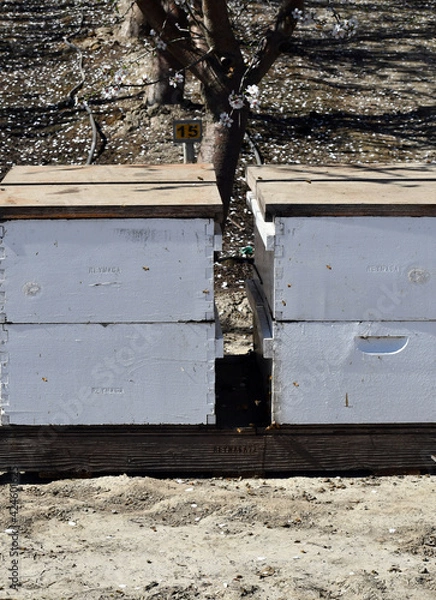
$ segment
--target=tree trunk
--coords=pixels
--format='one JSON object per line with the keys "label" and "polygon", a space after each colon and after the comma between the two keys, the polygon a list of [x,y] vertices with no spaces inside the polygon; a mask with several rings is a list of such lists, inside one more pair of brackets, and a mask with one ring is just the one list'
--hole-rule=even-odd
{"label": "tree trunk", "polygon": [[150,56],[150,79],[154,82],[148,87],[147,103],[149,106],[173,105],[182,103],[184,90],[184,81],[173,85],[171,83],[171,75],[180,70],[180,65],[169,53],[160,51],[154,56]]}
{"label": "tree trunk", "polygon": [[149,28],[146,23],[145,16],[136,4],[132,4],[132,0],[118,0],[118,13],[123,16],[120,28],[120,34],[122,38],[143,38],[144,36],[149,34]]}
{"label": "tree trunk", "polygon": [[[158,48],[150,55],[149,62],[150,67],[149,76],[151,83],[148,88],[147,101],[148,106],[174,105],[182,103],[184,92],[184,79],[176,83],[173,77],[176,73],[185,73],[184,65],[178,60],[177,53],[171,52],[167,45],[166,49]],[[156,27],[155,20],[170,13],[173,19],[183,30],[188,28],[186,13],[175,4],[173,0],[160,0],[155,8],[157,12],[153,12],[147,3],[136,2],[133,18],[137,19],[138,30],[149,37],[152,29]],[[157,39],[161,36],[158,30]]]}
{"label": "tree trunk", "polygon": [[214,166],[218,187],[223,204],[223,220],[222,227],[224,227],[229,211],[229,207],[232,195],[235,175],[246,130],[248,117],[248,109],[243,108],[232,115],[233,122],[231,127],[225,127],[215,121],[206,123],[204,135],[198,158],[199,162],[211,162]]}

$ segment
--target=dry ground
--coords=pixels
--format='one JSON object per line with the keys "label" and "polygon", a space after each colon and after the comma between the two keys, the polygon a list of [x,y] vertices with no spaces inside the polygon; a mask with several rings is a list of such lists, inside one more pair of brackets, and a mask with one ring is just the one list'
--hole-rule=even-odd
{"label": "dry ground", "polygon": [[106,600],[112,598],[135,600],[207,600],[251,598],[258,600],[432,600],[436,591],[436,479],[428,476],[340,478],[234,479],[165,479],[119,476],[80,480],[55,481],[44,485],[26,484],[19,488],[19,575],[22,586],[18,592],[8,589],[7,579],[12,539],[8,509],[9,485],[0,486],[1,509],[0,514],[0,599],[53,600]]}

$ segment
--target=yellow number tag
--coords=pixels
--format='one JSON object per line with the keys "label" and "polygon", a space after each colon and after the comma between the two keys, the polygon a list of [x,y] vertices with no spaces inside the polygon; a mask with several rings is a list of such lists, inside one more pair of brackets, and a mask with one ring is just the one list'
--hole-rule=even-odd
{"label": "yellow number tag", "polygon": [[201,121],[191,121],[185,120],[183,121],[174,121],[174,127],[173,125],[174,135],[174,142],[178,142],[182,143],[200,141],[202,136],[202,125]]}

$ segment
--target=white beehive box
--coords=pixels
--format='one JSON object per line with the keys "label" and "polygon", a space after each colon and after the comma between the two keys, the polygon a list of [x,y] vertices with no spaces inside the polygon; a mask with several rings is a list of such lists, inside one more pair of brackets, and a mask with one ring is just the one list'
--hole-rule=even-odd
{"label": "white beehive box", "polygon": [[33,425],[56,424],[193,424],[214,422],[215,391],[215,358],[219,353],[215,322],[192,322],[187,323],[95,324],[11,324],[2,326],[2,350],[1,355],[3,423]]}
{"label": "white beehive box", "polygon": [[0,205],[3,221],[0,231],[2,259],[1,268],[5,274],[1,287],[6,300],[2,317],[10,323],[160,322],[214,319],[213,272],[213,253],[219,243],[215,230],[221,205],[211,168],[196,165],[185,170],[178,166],[165,168],[106,166],[84,167],[15,167],[3,181],[0,190]]}
{"label": "white beehive box", "polygon": [[251,297],[255,327],[255,344],[261,365],[270,384],[271,404],[271,420],[283,424],[331,424],[432,423],[436,422],[436,322],[310,322],[302,321],[288,322],[271,320],[268,307],[263,304],[260,294],[252,286]]}
{"label": "white beehive box", "polygon": [[214,219],[116,219],[102,219],[15,220],[4,223],[1,242],[4,255],[2,262],[5,278],[2,286],[5,296],[4,319],[16,323],[159,322],[213,319],[213,277]]}
{"label": "white beehive box", "polygon": [[436,192],[436,168],[430,165],[412,166],[401,168],[332,167],[328,169],[293,167],[249,167],[247,175],[253,193],[249,196],[255,217],[256,265],[263,284],[263,289],[274,318],[281,320],[334,320],[345,321],[368,320],[427,320],[436,319]]}
{"label": "white beehive box", "polygon": [[266,380],[270,380],[271,419],[279,423],[311,424],[380,423],[428,423],[436,421],[436,302],[436,169],[432,164],[379,167],[313,167],[289,166],[248,168],[247,179],[252,191],[249,196],[255,219],[255,257],[257,278],[249,287],[255,322],[255,345]]}
{"label": "white beehive box", "polygon": [[222,355],[222,343],[216,330],[213,284],[213,252],[221,246],[217,226],[221,216],[221,204],[212,168],[207,165],[171,165],[156,167],[135,165],[76,167],[15,167],[0,184],[1,242],[1,370],[3,423],[30,424],[105,424],[154,423],[189,424],[214,422],[214,357]]}

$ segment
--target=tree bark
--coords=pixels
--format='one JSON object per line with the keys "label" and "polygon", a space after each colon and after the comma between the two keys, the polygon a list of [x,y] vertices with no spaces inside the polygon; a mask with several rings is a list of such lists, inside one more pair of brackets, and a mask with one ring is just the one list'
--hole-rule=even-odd
{"label": "tree bark", "polygon": [[207,87],[210,81],[209,70],[204,68],[202,63],[207,61],[207,54],[200,48],[196,45],[189,35],[189,32],[182,32],[177,26],[178,20],[173,12],[165,12],[162,0],[136,0],[137,5],[144,14],[150,26],[158,32],[159,36],[167,45],[167,50],[185,69],[189,69],[193,74],[197,78]]}
{"label": "tree bark", "polygon": [[304,10],[304,0],[284,0],[282,4],[276,19],[274,29],[270,29],[266,34],[252,60],[246,76],[247,85],[259,83],[282,53],[285,45],[289,42],[297,24],[297,20],[292,16],[294,9]]}
{"label": "tree bark", "polygon": [[235,175],[246,130],[248,118],[248,110],[244,108],[234,116],[234,120],[230,128],[221,125],[215,121],[210,121],[206,123],[203,140],[198,157],[199,162],[208,162],[214,165],[218,189],[223,203],[223,220],[222,227],[224,228],[227,218],[232,194]]}
{"label": "tree bark", "polygon": [[214,52],[218,58],[222,68],[228,77],[236,71],[240,76],[245,68],[240,46],[233,33],[228,13],[227,4],[227,0],[202,0],[202,4],[203,20],[205,28],[205,36],[209,47],[214,49]]}
{"label": "tree bark", "polygon": [[151,58],[150,63],[150,78],[153,82],[148,89],[147,102],[148,106],[175,105],[181,103],[183,99],[184,87],[184,82],[180,82],[173,86],[170,81],[171,75],[182,69],[181,65],[176,61],[172,55],[166,52],[160,52]]}

